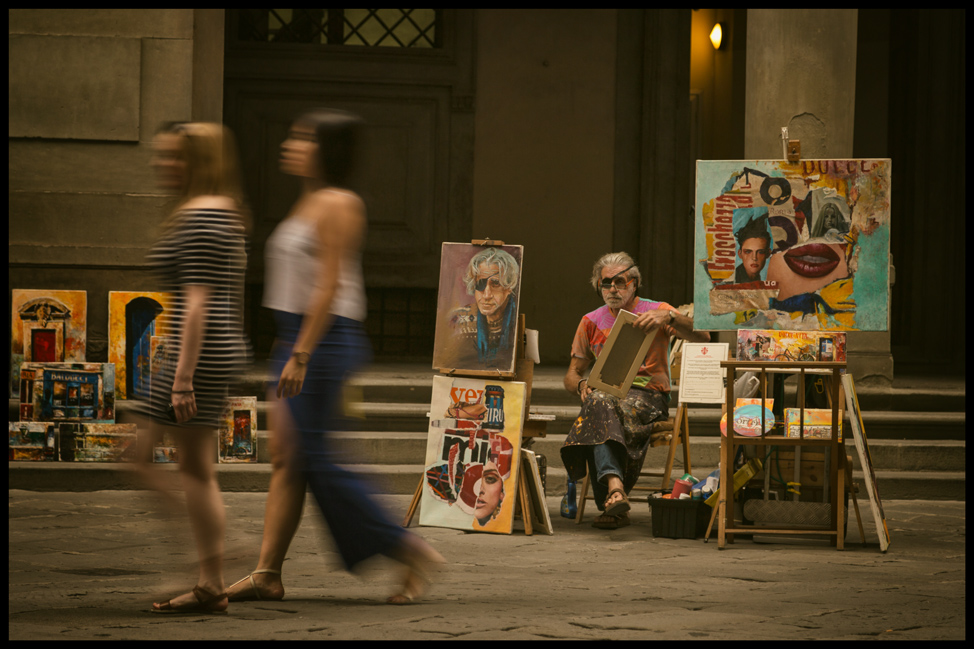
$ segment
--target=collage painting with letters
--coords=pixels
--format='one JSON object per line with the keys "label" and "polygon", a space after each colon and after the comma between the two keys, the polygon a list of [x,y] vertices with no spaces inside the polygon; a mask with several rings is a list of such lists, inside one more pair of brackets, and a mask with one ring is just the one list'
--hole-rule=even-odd
{"label": "collage painting with letters", "polygon": [[524,416],[525,384],[521,382],[442,376],[434,376],[429,431],[420,513],[420,525],[509,534],[512,532],[520,454],[522,424]]}
{"label": "collage painting with letters", "polygon": [[854,331],[888,331],[889,309],[890,159],[874,160],[730,161],[697,161],[694,277],[695,329],[705,330],[764,329]]}

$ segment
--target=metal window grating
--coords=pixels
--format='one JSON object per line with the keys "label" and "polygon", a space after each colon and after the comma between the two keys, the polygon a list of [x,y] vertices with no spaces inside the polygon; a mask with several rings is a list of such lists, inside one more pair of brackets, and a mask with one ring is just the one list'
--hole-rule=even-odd
{"label": "metal window grating", "polygon": [[238,17],[236,34],[238,41],[273,43],[299,43],[325,45],[344,45],[369,47],[420,48],[441,48],[442,28],[441,9],[237,9]]}
{"label": "metal window grating", "polygon": [[432,358],[437,294],[436,289],[412,288],[367,288],[368,312],[366,327],[376,358],[412,357],[417,358]]}

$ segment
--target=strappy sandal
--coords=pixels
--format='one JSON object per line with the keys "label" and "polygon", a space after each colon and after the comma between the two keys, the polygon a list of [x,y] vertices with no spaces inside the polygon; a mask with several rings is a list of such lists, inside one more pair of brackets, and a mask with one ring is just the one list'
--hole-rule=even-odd
{"label": "strappy sandal", "polygon": [[151,612],[156,613],[175,615],[186,614],[190,615],[209,614],[224,615],[228,613],[226,607],[221,609],[217,608],[222,600],[227,596],[226,592],[217,595],[210,592],[197,585],[192,591],[197,600],[197,604],[183,606],[179,608],[174,608],[171,599],[161,605],[154,603]]}
{"label": "strappy sandal", "polygon": [[[631,509],[630,503],[623,489],[616,488],[610,491],[607,496],[604,513],[611,516],[619,516],[627,512]],[[609,499],[616,493],[621,494],[622,499],[615,502],[611,505],[607,504]]]}
{"label": "strappy sandal", "polygon": [[279,601],[283,599],[283,595],[280,597],[262,597],[259,589],[253,577],[256,574],[272,574],[281,575],[281,571],[272,569],[257,569],[247,576],[231,585],[227,590],[227,592],[235,586],[249,579],[251,588],[253,592],[253,596],[244,596],[238,595],[231,598],[228,596],[229,601],[239,602],[240,601],[264,600],[271,601]]}

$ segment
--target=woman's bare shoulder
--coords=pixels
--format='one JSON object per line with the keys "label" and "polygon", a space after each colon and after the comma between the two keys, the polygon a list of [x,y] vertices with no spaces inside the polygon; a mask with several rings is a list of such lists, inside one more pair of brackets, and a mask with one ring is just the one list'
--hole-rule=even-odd
{"label": "woman's bare shoulder", "polygon": [[358,211],[364,211],[364,201],[356,193],[344,190],[328,189],[322,189],[317,191],[312,195],[311,199],[317,206],[334,209],[348,209]]}
{"label": "woman's bare shoulder", "polygon": [[236,201],[232,198],[228,196],[218,195],[203,195],[193,197],[180,207],[184,210],[216,210],[237,211],[239,206]]}

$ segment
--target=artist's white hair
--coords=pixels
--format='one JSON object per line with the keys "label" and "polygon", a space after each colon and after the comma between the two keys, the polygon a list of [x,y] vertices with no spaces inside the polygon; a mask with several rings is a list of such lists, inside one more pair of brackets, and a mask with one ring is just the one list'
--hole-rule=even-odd
{"label": "artist's white hair", "polygon": [[475,291],[475,285],[481,264],[497,265],[499,273],[498,279],[503,287],[507,289],[513,289],[517,284],[519,268],[517,261],[508,253],[498,248],[486,248],[470,259],[464,278],[468,294],[473,295]]}
{"label": "artist's white hair", "polygon": [[627,279],[635,278],[637,281],[637,287],[641,285],[641,274],[639,269],[630,255],[625,252],[606,253],[594,264],[591,282],[593,287],[596,291],[600,291],[601,275],[603,268],[613,266],[621,266],[626,267],[633,266],[624,274]]}

